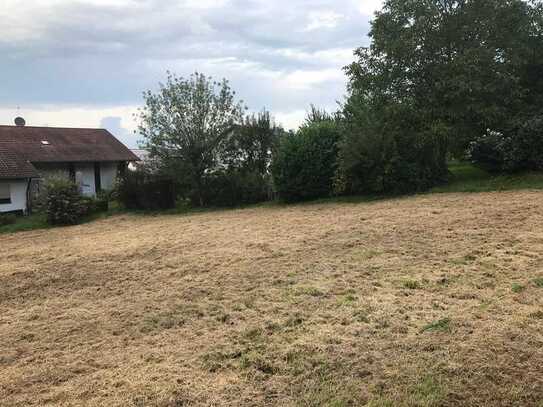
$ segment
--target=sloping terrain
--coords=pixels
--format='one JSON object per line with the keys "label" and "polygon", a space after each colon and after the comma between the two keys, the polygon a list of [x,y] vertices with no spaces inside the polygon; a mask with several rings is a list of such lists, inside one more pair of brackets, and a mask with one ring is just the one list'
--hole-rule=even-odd
{"label": "sloping terrain", "polygon": [[8,406],[350,406],[480,406],[541,406],[543,401],[543,192],[522,192],[426,195],[417,197],[361,204],[336,203],[246,209],[179,216],[120,216],[80,226],[0,236],[0,404]]}

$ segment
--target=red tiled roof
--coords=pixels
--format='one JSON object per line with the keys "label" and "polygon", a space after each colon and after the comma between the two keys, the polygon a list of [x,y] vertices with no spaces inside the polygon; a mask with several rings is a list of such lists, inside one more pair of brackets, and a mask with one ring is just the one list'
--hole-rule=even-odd
{"label": "red tiled roof", "polygon": [[41,162],[97,162],[120,161],[136,161],[140,159],[105,129],[89,129],[15,126],[0,126],[0,147],[28,161],[36,163]]}
{"label": "red tiled roof", "polygon": [[35,178],[39,176],[33,165],[24,158],[0,145],[0,179]]}

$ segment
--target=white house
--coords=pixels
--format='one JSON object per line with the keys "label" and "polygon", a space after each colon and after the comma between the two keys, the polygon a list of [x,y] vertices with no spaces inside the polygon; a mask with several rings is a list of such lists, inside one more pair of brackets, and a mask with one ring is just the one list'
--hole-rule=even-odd
{"label": "white house", "polygon": [[25,126],[23,119],[17,117],[15,126],[0,126],[0,212],[29,212],[31,191],[40,185],[39,180],[53,175],[69,177],[79,184],[83,194],[93,196],[99,191],[112,189],[119,171],[124,170],[129,163],[140,159],[105,129],[89,129],[38,127]]}

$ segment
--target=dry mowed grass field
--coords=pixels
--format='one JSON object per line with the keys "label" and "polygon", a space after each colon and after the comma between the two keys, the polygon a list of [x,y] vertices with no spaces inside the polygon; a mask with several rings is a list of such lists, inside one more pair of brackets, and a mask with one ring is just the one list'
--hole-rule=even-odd
{"label": "dry mowed grass field", "polygon": [[123,215],[81,226],[0,236],[0,405],[5,406],[404,406],[541,406],[543,401],[543,192],[527,192],[431,195],[369,203],[333,203],[280,207],[267,207],[176,216]]}

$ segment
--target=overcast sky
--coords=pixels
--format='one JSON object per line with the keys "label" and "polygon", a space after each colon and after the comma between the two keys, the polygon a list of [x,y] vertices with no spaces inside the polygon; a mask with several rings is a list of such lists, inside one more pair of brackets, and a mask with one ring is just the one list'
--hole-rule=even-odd
{"label": "overcast sky", "polygon": [[29,125],[105,127],[132,147],[136,146],[137,136],[133,135],[136,124],[132,115],[142,103],[141,91],[157,88],[157,83],[165,78],[167,69],[184,77],[196,70],[219,79],[225,76],[253,112],[267,107],[285,128],[295,128],[301,122],[310,103],[332,110],[345,93],[345,77],[341,68],[353,60],[352,52],[354,48],[368,43],[369,22],[375,10],[380,7],[380,0],[1,0],[0,9],[0,124],[11,124],[16,114],[23,115]]}

